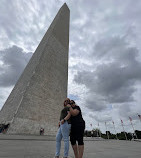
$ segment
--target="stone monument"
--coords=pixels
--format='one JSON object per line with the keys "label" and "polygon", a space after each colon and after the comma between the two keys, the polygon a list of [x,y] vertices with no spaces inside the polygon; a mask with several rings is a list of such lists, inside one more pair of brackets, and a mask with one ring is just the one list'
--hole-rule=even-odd
{"label": "stone monument", "polygon": [[32,57],[23,72],[12,91],[5,103],[0,113],[0,124],[5,123],[10,123],[7,133],[12,134],[39,134],[40,128],[44,128],[45,135],[54,135],[57,131],[60,112],[63,107],[63,102],[67,95],[68,70],[68,60],[69,38],[69,19],[70,13],[69,9],[65,3],[59,11],[40,43]]}

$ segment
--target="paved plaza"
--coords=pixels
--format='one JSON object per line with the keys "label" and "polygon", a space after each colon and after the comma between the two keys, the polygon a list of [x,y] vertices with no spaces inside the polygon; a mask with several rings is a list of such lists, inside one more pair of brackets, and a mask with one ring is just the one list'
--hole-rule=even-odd
{"label": "paved plaza", "polygon": [[[55,138],[51,136],[18,136],[0,135],[0,158],[52,158],[54,157],[55,147]],[[85,147],[84,158],[137,158],[141,157],[141,142],[131,141],[109,140],[101,140],[90,138],[86,138],[85,141]],[[71,146],[70,147],[70,152],[69,156],[70,158],[74,158],[73,152]],[[62,143],[61,156],[63,156],[63,141]]]}

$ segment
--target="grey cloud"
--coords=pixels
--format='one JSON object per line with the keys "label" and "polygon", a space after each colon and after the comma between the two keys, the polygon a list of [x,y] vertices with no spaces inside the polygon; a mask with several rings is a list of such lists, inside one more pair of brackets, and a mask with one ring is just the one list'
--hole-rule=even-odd
{"label": "grey cloud", "polygon": [[128,104],[130,103],[126,104],[128,103],[124,104],[120,104],[122,105],[118,106],[122,108],[119,108],[119,112],[120,116],[125,118],[126,116],[126,118],[131,115],[131,105],[133,104]]}
{"label": "grey cloud", "polygon": [[86,106],[87,107],[93,111],[101,111],[106,109],[107,107],[104,100],[103,99],[98,97],[98,94],[95,98],[95,94],[91,93],[86,99],[85,101],[86,103],[85,102]]}
{"label": "grey cloud", "polygon": [[[84,1],[81,1],[81,5],[78,5],[78,7],[77,12],[72,13],[71,35],[70,38],[72,37],[76,44],[76,49],[71,50],[73,51],[72,55],[82,57],[80,56],[86,57],[86,55],[88,56],[92,46],[99,38],[104,38],[105,40],[113,35],[122,36],[126,34],[128,36],[132,34],[132,38],[130,38],[130,42],[132,41],[136,43],[137,43],[137,38],[140,42],[139,36],[140,38],[140,27],[141,23],[139,19],[140,18],[139,13],[141,9],[140,8],[140,1],[134,2],[130,0],[128,1],[112,1],[106,0],[108,1],[92,1],[88,3]],[[79,46],[80,47],[86,48],[87,51],[85,51],[82,56],[81,51],[80,49],[79,51]],[[79,25],[72,22],[74,21],[78,21],[83,21],[84,25]],[[128,30],[134,25],[134,29],[132,29],[132,32]],[[116,46],[116,40],[118,40],[118,38],[113,40],[113,44],[114,43],[114,41]],[[130,17],[133,13],[134,17],[135,18],[130,18]],[[84,19],[86,13],[87,20]],[[133,36],[137,36],[135,37],[133,39]],[[81,38],[79,40],[79,37],[83,37]],[[92,33],[95,32],[95,34]],[[131,6],[133,5],[134,7]],[[124,42],[123,45],[124,47]]]}
{"label": "grey cloud", "polygon": [[[17,1],[19,0],[11,1],[6,0],[1,2],[0,8],[1,12],[0,17],[0,34],[4,34],[2,43],[3,47],[3,48],[7,47],[7,40],[8,42],[9,40],[8,45],[13,44],[18,45],[22,47],[27,50],[34,51],[37,45],[45,33],[51,22],[55,16],[56,13],[59,7],[60,5],[61,7],[61,2],[55,3],[55,1],[49,1],[43,2],[45,1],[39,1],[35,0],[34,2],[30,1],[26,2],[22,1]],[[47,4],[49,3],[50,5]],[[51,11],[54,10],[53,12]]]}
{"label": "grey cloud", "polygon": [[134,105],[137,103],[125,103],[127,104],[124,103],[120,105],[119,106],[119,110],[118,108],[119,114],[121,117],[122,118],[129,120],[129,117],[133,118],[131,119],[134,120],[139,120],[137,113],[137,111],[133,108],[137,105]]}
{"label": "grey cloud", "polygon": [[104,122],[107,122],[112,120],[112,118],[109,114],[105,113],[98,113],[98,112],[94,114],[89,114],[89,117],[93,118],[98,122],[102,122],[100,123]]}
{"label": "grey cloud", "polygon": [[16,82],[20,76],[22,72],[29,60],[32,54],[33,53],[25,53],[22,48],[20,48],[16,46],[13,46],[7,49],[1,50],[0,51],[0,60],[1,60],[3,64],[1,65],[0,66],[0,86],[3,87],[13,86]]}
{"label": "grey cloud", "polygon": [[[85,70],[78,71],[77,75],[75,76],[74,81],[78,83],[79,84],[83,84],[89,89],[90,93],[95,93],[95,95],[100,96],[105,100],[105,105],[109,103],[119,103],[130,102],[134,101],[133,94],[136,90],[134,86],[136,85],[136,81],[141,81],[141,63],[136,59],[139,57],[139,53],[136,47],[131,47],[129,43],[124,38],[116,37],[112,37],[114,38],[107,39],[103,39],[97,42],[95,45],[93,52],[93,60],[92,58],[94,70],[93,71]],[[95,108],[98,110],[101,110],[105,108],[105,106],[100,106],[101,98],[100,100],[96,99],[95,102],[95,106],[91,104],[88,98],[87,100],[88,106],[90,109]],[[95,60],[99,60],[101,64],[97,65],[95,64]]]}
{"label": "grey cloud", "polygon": [[93,53],[92,53],[95,59],[96,58],[98,60],[108,60],[110,62],[116,62],[121,66],[128,64],[128,65],[132,65],[136,64],[137,67],[139,63],[138,63],[137,59],[139,56],[139,50],[135,47],[131,46],[130,42],[126,39],[128,38],[124,36],[123,37],[115,36],[113,37],[105,38],[100,40],[95,44],[93,49]]}

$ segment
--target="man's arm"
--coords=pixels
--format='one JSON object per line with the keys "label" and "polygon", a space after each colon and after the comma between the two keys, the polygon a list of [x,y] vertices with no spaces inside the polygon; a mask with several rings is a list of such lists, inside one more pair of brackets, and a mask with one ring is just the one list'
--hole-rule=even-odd
{"label": "man's arm", "polygon": [[74,109],[71,107],[72,106],[68,104],[67,106],[69,107],[71,115],[74,116],[78,115],[80,111],[78,109]]}

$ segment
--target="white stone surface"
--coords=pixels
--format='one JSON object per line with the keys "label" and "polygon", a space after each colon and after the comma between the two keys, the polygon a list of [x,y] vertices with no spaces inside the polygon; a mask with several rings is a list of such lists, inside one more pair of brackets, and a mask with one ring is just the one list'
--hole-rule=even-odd
{"label": "white stone surface", "polygon": [[10,127],[7,133],[16,134],[38,134],[41,127],[45,129],[45,134],[56,134],[57,128],[60,112],[63,107],[63,102],[67,95],[68,70],[68,59],[69,37],[69,17],[70,11],[65,3],[59,11],[51,25],[36,50],[17,83],[14,88],[3,107],[0,113],[0,123],[10,122]]}

